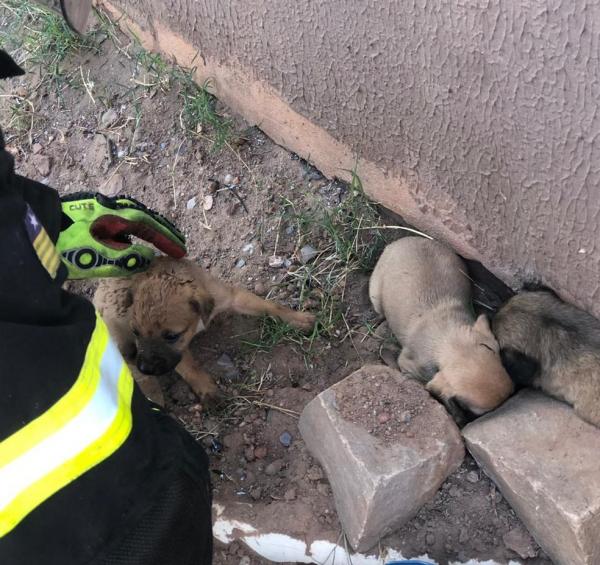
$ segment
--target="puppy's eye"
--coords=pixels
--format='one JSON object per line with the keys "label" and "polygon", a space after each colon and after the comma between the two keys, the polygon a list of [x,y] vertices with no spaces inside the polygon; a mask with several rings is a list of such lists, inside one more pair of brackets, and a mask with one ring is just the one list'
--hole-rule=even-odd
{"label": "puppy's eye", "polygon": [[495,353],[495,350],[486,344],[484,343],[482,343],[478,344],[484,347],[490,351],[494,353]]}
{"label": "puppy's eye", "polygon": [[135,337],[139,337],[140,334],[138,329],[134,328],[133,327],[132,332]]}
{"label": "puppy's eye", "polygon": [[163,340],[164,340],[170,343],[174,343],[175,342],[180,338],[182,334],[180,333],[168,332],[164,332],[162,335]]}

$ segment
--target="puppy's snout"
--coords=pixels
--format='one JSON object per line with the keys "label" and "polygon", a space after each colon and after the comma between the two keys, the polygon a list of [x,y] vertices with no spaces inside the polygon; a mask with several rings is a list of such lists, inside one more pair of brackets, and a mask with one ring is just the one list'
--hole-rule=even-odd
{"label": "puppy's snout", "polygon": [[138,358],[137,363],[137,367],[141,373],[148,375],[160,375],[165,373],[170,370],[165,363],[159,360],[153,359],[146,359]]}
{"label": "puppy's snout", "polygon": [[161,375],[172,371],[178,364],[181,360],[181,354],[178,352],[163,346],[152,345],[147,343],[140,342],[136,362],[137,367],[141,373],[148,375]]}

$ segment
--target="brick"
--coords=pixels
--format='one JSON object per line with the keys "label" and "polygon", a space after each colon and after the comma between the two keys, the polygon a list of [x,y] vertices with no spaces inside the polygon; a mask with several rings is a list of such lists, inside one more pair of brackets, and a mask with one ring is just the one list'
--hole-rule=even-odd
{"label": "brick", "polygon": [[[464,447],[458,429],[443,407],[432,398],[419,383],[386,366],[364,366],[311,401],[300,416],[299,428],[308,449],[324,468],[331,485],[339,518],[349,542],[356,551],[364,551],[374,546],[380,539],[412,518],[423,504],[431,499],[447,476],[459,466],[464,456]],[[378,392],[366,394],[368,398],[389,403],[385,413],[374,414],[368,400],[364,412],[350,421],[347,412],[350,407],[362,407],[360,391],[374,388]],[[383,429],[396,429],[392,439],[373,435],[373,428],[378,426]],[[354,400],[347,392],[353,390],[358,391]],[[373,426],[368,423],[372,418]]]}
{"label": "brick", "polygon": [[498,486],[503,495],[547,554],[558,564],[571,565],[598,565],[600,561],[600,430],[578,418],[569,406],[535,391],[524,391],[511,399],[498,410],[468,425],[463,431],[467,447],[480,465]]}

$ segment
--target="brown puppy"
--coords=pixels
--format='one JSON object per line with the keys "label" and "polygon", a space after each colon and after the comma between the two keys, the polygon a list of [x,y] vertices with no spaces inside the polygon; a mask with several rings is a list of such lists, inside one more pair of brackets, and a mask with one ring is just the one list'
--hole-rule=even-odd
{"label": "brown puppy", "polygon": [[465,275],[466,268],[463,262],[452,250],[437,242],[418,237],[405,237],[387,246],[378,261],[370,280],[370,297],[376,311],[385,316],[392,331],[403,347],[397,362],[400,368],[426,384],[428,391],[443,403],[460,425],[465,421],[464,409],[478,416],[497,407],[513,392],[512,383],[500,360],[498,344],[491,331],[486,317],[482,314],[476,321],[472,312],[470,283]]}
{"label": "brown puppy", "polygon": [[524,291],[509,300],[499,311],[493,321],[493,329],[500,345],[503,362],[517,388],[529,386],[540,389],[553,397],[571,404],[581,419],[600,427],[600,321],[583,311],[562,301],[551,290]]}
{"label": "brown puppy", "polygon": [[259,297],[244,289],[229,286],[213,278],[197,264],[187,260],[178,260],[162,257],[156,259],[148,271],[128,279],[106,279],[99,285],[94,298],[94,303],[106,322],[124,357],[131,363],[135,361],[138,370],[145,375],[160,375],[175,369],[191,387],[198,396],[204,399],[218,397],[218,389],[212,377],[203,370],[191,355],[188,346],[195,335],[207,328],[213,318],[220,313],[228,311],[255,316],[266,314],[277,317],[302,330],[310,330],[314,324],[314,315],[306,312],[298,312]]}

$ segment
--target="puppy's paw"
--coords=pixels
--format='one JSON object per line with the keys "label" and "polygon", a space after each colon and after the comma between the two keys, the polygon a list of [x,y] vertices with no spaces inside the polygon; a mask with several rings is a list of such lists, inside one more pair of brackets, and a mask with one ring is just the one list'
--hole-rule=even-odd
{"label": "puppy's paw", "polygon": [[316,316],[309,312],[294,312],[294,314],[288,321],[289,324],[298,329],[302,331],[307,332],[311,331],[314,327],[316,320]]}
{"label": "puppy's paw", "polygon": [[216,390],[204,394],[200,396],[202,405],[205,410],[215,410],[219,408],[228,400],[228,396],[225,392],[218,388],[214,389]]}

